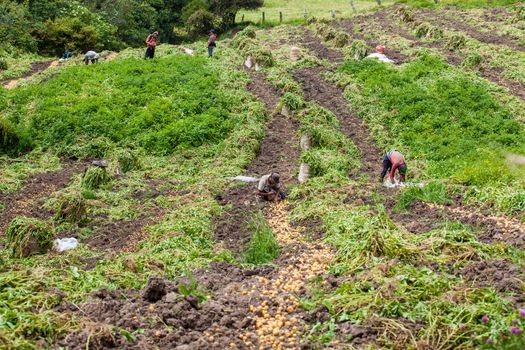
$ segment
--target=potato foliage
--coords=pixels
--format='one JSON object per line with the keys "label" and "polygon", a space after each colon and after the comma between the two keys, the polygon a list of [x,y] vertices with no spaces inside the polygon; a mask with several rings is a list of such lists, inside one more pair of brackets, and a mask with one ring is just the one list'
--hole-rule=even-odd
{"label": "potato foliage", "polygon": [[[12,125],[21,128],[35,146],[41,146],[45,148],[60,149],[63,154],[75,153],[76,145],[79,140],[90,142],[102,139],[119,146],[141,145],[149,154],[167,155],[179,148],[195,147],[208,143],[215,143],[223,139],[234,126],[229,116],[236,97],[219,89],[217,74],[207,64],[206,59],[181,56],[169,56],[149,63],[133,59],[101,65],[71,67],[57,77],[41,85],[30,86],[8,96],[8,102],[2,110]],[[83,150],[89,153],[89,147]]]}

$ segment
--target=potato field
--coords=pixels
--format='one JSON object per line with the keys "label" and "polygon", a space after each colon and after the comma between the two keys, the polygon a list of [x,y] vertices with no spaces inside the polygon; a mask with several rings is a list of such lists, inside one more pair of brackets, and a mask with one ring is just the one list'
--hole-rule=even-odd
{"label": "potato field", "polygon": [[[104,53],[98,64],[84,65],[80,56],[59,64],[34,54],[21,57],[20,70],[1,71],[0,96],[0,349],[261,349],[524,350],[525,339],[525,4],[508,0],[407,0],[360,4],[358,13],[347,11],[335,18],[310,12],[307,19],[294,18],[289,24],[245,25],[220,36],[213,58],[207,58],[206,41],[158,46],[155,59],[145,60],[143,48]],[[379,181],[384,157],[391,150],[398,150],[406,157],[407,181],[403,187]],[[259,177],[278,171],[286,199],[266,202],[256,192]],[[382,44],[390,63],[367,57]],[[233,179],[241,176],[253,178],[250,183]],[[267,8],[282,8],[270,0]]]}

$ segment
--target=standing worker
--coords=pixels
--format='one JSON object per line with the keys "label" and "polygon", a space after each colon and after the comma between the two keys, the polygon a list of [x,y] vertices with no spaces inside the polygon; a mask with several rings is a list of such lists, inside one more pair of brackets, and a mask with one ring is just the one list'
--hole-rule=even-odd
{"label": "standing worker", "polygon": [[208,48],[208,52],[209,58],[212,58],[213,56],[213,51],[216,46],[217,34],[215,30],[213,29],[211,29],[209,33]]}
{"label": "standing worker", "polygon": [[389,176],[392,184],[395,184],[395,173],[397,169],[399,172],[399,177],[400,183],[404,183],[407,171],[407,167],[406,165],[404,156],[400,152],[396,150],[391,150],[393,151],[388,152],[383,160],[383,169],[381,175],[381,183],[383,183],[386,173],[390,171]]}
{"label": "standing worker", "polygon": [[151,34],[146,38],[146,42],[147,48],[145,55],[145,58],[148,58],[153,59],[155,54],[155,49],[157,45],[157,41],[158,33],[156,30],[155,32]]}
{"label": "standing worker", "polygon": [[90,60],[92,64],[98,63],[98,61],[100,57],[100,55],[94,51],[90,50],[85,54],[84,61],[84,62],[87,66],[89,63]]}

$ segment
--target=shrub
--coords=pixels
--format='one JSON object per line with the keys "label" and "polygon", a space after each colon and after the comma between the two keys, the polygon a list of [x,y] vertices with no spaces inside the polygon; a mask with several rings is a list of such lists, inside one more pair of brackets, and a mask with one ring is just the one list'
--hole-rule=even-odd
{"label": "shrub", "polygon": [[0,70],[7,70],[8,68],[8,64],[6,60],[2,59],[0,59]]}
{"label": "shrub", "polygon": [[324,41],[329,41],[335,39],[337,33],[332,27],[328,26],[327,26],[325,31],[323,32],[322,37]]}
{"label": "shrub", "polygon": [[318,22],[318,18],[316,17],[310,17],[307,19],[307,23],[310,24],[314,24]]}
{"label": "shrub", "polygon": [[465,47],[466,45],[467,40],[465,36],[461,34],[455,34],[449,38],[445,44],[445,46],[448,50],[452,51],[456,51]]}
{"label": "shrub", "polygon": [[128,171],[140,169],[142,166],[139,156],[138,152],[129,150],[120,150],[117,154],[117,159],[119,166],[119,170],[123,173],[130,172]]}
{"label": "shrub", "polygon": [[437,204],[444,204],[451,201],[449,200],[446,188],[443,184],[435,182],[426,184],[424,187],[409,187],[403,190],[401,194],[398,199],[397,208],[402,209],[408,209],[415,201],[420,200],[424,202],[432,203]]}
{"label": "shrub", "polygon": [[9,121],[5,118],[0,117],[0,153],[9,153],[13,151],[18,146],[19,142],[19,138],[13,127]]}
{"label": "shrub", "polygon": [[338,32],[335,37],[334,40],[334,46],[340,48],[347,46],[349,42],[350,38],[350,37],[347,33],[343,32]]}
{"label": "shrub", "polygon": [[256,28],[252,26],[248,26],[241,31],[236,34],[235,39],[242,38],[248,38],[255,39],[257,35],[256,34]]}
{"label": "shrub", "polygon": [[525,19],[525,5],[519,5],[521,6],[517,6],[516,9],[515,21],[524,21]]}
{"label": "shrub", "polygon": [[44,221],[36,219],[19,216],[11,221],[6,231],[6,243],[7,247],[10,251],[12,257],[21,258],[36,254],[44,253],[51,248],[54,235],[52,229],[48,223]]}
{"label": "shrub", "polygon": [[417,37],[422,38],[424,37],[434,39],[439,39],[443,37],[443,32],[441,29],[431,25],[428,23],[424,22],[417,26],[414,33]]}
{"label": "shrub", "polygon": [[203,9],[199,9],[191,15],[188,19],[186,23],[187,30],[189,35],[194,38],[200,35],[206,34],[209,29],[214,27],[215,20],[215,15],[208,11]]}
{"label": "shrub", "polygon": [[402,22],[409,23],[414,22],[415,19],[414,14],[412,10],[406,7],[400,7],[396,12],[397,14],[400,18]]}
{"label": "shrub", "polygon": [[64,195],[59,199],[57,209],[55,214],[55,218],[58,222],[79,223],[85,220],[87,214],[86,201],[83,196],[79,192],[74,194]]}
{"label": "shrub", "polygon": [[365,41],[361,40],[354,40],[351,45],[351,49],[350,47],[351,52],[356,60],[358,60],[362,59],[366,57],[368,53],[368,46]]}
{"label": "shrub", "polygon": [[104,168],[94,166],[89,168],[88,168],[84,174],[82,181],[82,185],[84,188],[92,190],[97,189],[106,184],[110,182],[111,178],[107,173],[106,169]]}
{"label": "shrub", "polygon": [[462,63],[463,66],[468,68],[472,68],[477,67],[483,62],[483,58],[480,54],[476,53],[472,53],[468,55]]}
{"label": "shrub", "polygon": [[244,260],[250,264],[264,264],[272,261],[279,255],[279,247],[271,229],[268,225],[265,219],[261,213],[257,213],[249,224],[250,229],[253,233],[253,235],[248,248],[244,255]]}
{"label": "shrub", "polygon": [[256,45],[249,48],[247,54],[252,57],[254,61],[258,64],[266,67],[270,67],[273,66],[274,62],[273,56],[270,50],[259,46],[260,45]]}
{"label": "shrub", "polygon": [[285,93],[281,99],[281,103],[282,105],[287,107],[289,110],[294,111],[301,109],[304,104],[303,100],[300,96],[290,92],[286,93]]}

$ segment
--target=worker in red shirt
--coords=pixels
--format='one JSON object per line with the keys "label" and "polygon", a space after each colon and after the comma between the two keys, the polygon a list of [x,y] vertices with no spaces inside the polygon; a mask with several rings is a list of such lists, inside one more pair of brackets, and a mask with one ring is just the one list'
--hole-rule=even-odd
{"label": "worker in red shirt", "polygon": [[155,32],[151,34],[146,38],[146,42],[147,48],[145,55],[145,58],[148,58],[153,59],[155,54],[155,49],[157,45],[157,41],[158,33],[156,30]]}
{"label": "worker in red shirt", "polygon": [[399,172],[399,179],[400,183],[404,183],[406,175],[407,169],[404,156],[400,152],[396,150],[391,150],[393,151],[388,152],[383,160],[383,169],[381,175],[381,183],[383,183],[386,173],[389,172],[389,176],[392,184],[395,184],[395,173],[397,169]]}

